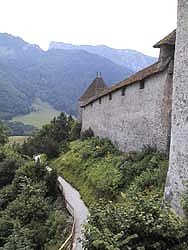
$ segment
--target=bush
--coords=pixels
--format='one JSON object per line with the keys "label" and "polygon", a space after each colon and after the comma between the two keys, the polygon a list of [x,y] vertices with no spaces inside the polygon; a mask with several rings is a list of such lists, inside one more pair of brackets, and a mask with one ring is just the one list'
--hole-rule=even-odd
{"label": "bush", "polygon": [[76,140],[80,138],[81,128],[81,123],[80,123],[76,121],[74,121],[71,125],[70,133],[69,138],[70,141],[72,141]]}
{"label": "bush", "polygon": [[174,250],[187,249],[188,245],[188,241],[185,226],[182,221],[173,215],[169,210],[161,209],[161,200],[160,196],[155,195],[147,197],[142,194],[140,194],[133,197],[132,201],[126,201],[126,204],[113,204],[112,202],[97,204],[90,211],[91,215],[89,219],[89,224],[85,226],[85,239],[84,244],[85,250],[109,250],[113,249],[120,250],[168,250],[166,249]]}
{"label": "bush", "polygon": [[[11,177],[11,183],[12,184],[6,185],[0,191],[0,250],[13,250],[17,249],[40,250],[46,249],[47,250],[53,249],[51,244],[54,243],[55,247],[54,249],[59,249],[60,244],[67,236],[70,231],[70,227],[67,221],[68,215],[63,205],[63,201],[59,198],[56,186],[57,175],[55,170],[48,172],[45,166],[39,163],[28,162],[16,169],[12,168],[14,174],[12,177],[8,167],[7,170],[9,174],[5,177]],[[2,155],[3,163],[6,159],[6,153],[4,150]],[[6,183],[10,183],[10,181],[6,179]]]}
{"label": "bush", "polygon": [[86,140],[91,138],[94,137],[94,133],[92,129],[89,127],[90,128],[86,130],[82,132],[81,133],[81,137],[80,135],[81,140]]}
{"label": "bush", "polygon": [[141,153],[137,153],[129,154],[123,159],[119,166],[119,170],[120,169],[123,176],[123,179],[121,185],[122,188],[128,188],[132,182],[139,188],[139,184],[142,191],[145,188],[152,187],[152,186],[156,187],[157,186],[161,188],[162,189],[165,182],[168,165],[168,160],[166,159],[166,155],[158,153],[148,152],[150,153],[142,152]]}
{"label": "bush", "polygon": [[181,200],[181,204],[184,211],[185,215],[187,219],[187,224],[188,222],[188,183],[186,183],[188,182],[184,183],[185,189],[185,191],[183,196]]}
{"label": "bush", "polygon": [[109,165],[107,162],[99,165],[97,165],[90,170],[88,174],[88,179],[89,183],[93,186],[96,191],[98,197],[103,197],[111,199],[114,199],[117,194],[119,185],[120,181],[121,183],[122,176],[120,172],[112,163],[112,161],[109,161]]}
{"label": "bush", "polygon": [[10,132],[4,124],[0,121],[0,146],[3,145],[8,142],[8,138],[9,132]]}
{"label": "bush", "polygon": [[14,200],[16,195],[16,193],[13,188],[13,185],[7,185],[2,189],[0,191],[0,211],[6,209],[6,208],[9,203],[10,202]]}
{"label": "bush", "polygon": [[6,185],[10,184],[14,178],[16,170],[17,169],[20,167],[20,162],[14,159],[12,159],[6,158],[8,159],[4,159],[1,163],[0,161],[0,188],[1,188]]}
{"label": "bush", "polygon": [[68,117],[62,112],[56,119],[56,117],[48,124],[43,126],[42,129],[33,134],[22,146],[19,151],[24,154],[28,155],[32,157],[35,154],[40,154],[38,153],[45,154],[50,159],[54,158],[58,156],[61,151],[66,152],[68,148],[68,142],[79,137],[80,128],[78,123],[70,116]]}

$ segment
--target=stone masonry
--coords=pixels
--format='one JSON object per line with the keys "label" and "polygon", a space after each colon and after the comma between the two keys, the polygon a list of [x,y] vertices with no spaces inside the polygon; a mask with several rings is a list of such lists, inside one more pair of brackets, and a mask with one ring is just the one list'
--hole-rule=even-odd
{"label": "stone masonry", "polygon": [[98,100],[86,106],[82,113],[82,129],[83,131],[91,127],[94,132],[97,136],[110,138],[113,142],[117,144],[122,151],[135,151],[140,150],[145,146],[157,147],[160,150],[166,150],[168,141],[169,118],[167,114],[167,110],[164,109],[165,105],[168,110],[166,87],[167,88],[168,83],[168,69],[160,73],[145,80],[144,89],[140,89],[139,81],[132,85],[126,87],[125,94],[123,97],[121,93],[121,89],[112,93],[111,100],[109,99],[109,95],[104,96],[100,101]]}
{"label": "stone masonry", "polygon": [[170,164],[168,173],[167,178],[165,192],[165,201],[170,203],[175,212],[181,216],[183,215],[183,210],[181,204],[182,196],[187,188],[188,180],[188,0],[178,0],[178,11],[177,34],[176,38],[175,61],[174,72],[173,87],[172,120],[171,142],[170,151]]}
{"label": "stone masonry", "polygon": [[[126,151],[136,151],[140,150],[145,146],[155,147],[159,150],[168,150],[170,144],[170,162],[168,171],[164,196],[164,203],[170,204],[173,210],[180,216],[184,216],[181,200],[186,191],[188,192],[188,0],[178,0],[178,11],[177,32],[174,31],[155,45],[156,48],[160,48],[160,56],[157,63],[141,71],[127,79],[109,88],[104,90],[96,96],[91,97],[86,100],[82,100],[81,106],[82,120],[82,131],[92,128],[96,136],[109,138],[118,145],[121,150]],[[173,58],[174,52],[175,47],[175,59]]]}
{"label": "stone masonry", "polygon": [[123,151],[137,151],[142,150],[146,145],[162,151],[168,151],[169,147],[171,123],[170,121],[171,113],[172,80],[173,74],[173,63],[175,40],[175,30],[173,32],[156,44],[155,47],[160,48],[160,56],[158,62],[146,68],[127,79],[109,88],[103,88],[96,96],[95,86],[104,87],[102,76],[96,78],[91,84],[80,99],[81,113],[82,131],[91,128],[96,136],[109,138]]}

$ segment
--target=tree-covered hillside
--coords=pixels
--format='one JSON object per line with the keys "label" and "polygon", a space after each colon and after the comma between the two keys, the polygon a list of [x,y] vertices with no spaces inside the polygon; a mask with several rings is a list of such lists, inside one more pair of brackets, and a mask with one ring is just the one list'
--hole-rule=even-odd
{"label": "tree-covered hillside", "polygon": [[[168,157],[163,153],[157,151],[149,147],[145,147],[142,152],[122,153],[108,139],[95,137],[91,129],[80,134],[80,125],[70,116],[68,117],[63,113],[37,132],[21,146],[17,147],[18,151],[24,155],[24,159],[38,152],[47,154],[48,164],[57,169],[59,175],[63,175],[70,183],[78,189],[83,199],[89,207],[90,212],[90,216],[84,230],[85,238],[83,242],[84,246],[83,250],[160,250],[188,250],[187,225],[188,198],[186,193],[182,204],[186,217],[182,219],[178,217],[167,207],[162,206],[162,199],[168,165]],[[56,192],[50,190],[55,189],[53,177],[46,178],[45,168],[39,165],[27,164],[22,167],[17,164],[2,168],[1,179],[5,178],[5,182],[12,183],[13,189],[4,190],[2,202],[5,196],[5,212],[2,212],[3,218],[7,219],[12,215],[10,228],[7,220],[4,221],[2,233],[0,230],[0,236],[4,237],[3,230],[7,224],[8,228],[4,243],[5,249],[9,249],[15,238],[15,234],[20,237],[16,244],[30,244],[30,241],[35,239],[35,230],[30,232],[32,223],[32,230],[37,224],[37,229],[41,230],[43,235],[37,233],[37,237],[45,235],[45,237],[40,239],[37,243],[43,242],[45,245],[45,249],[53,249],[54,241],[48,240],[44,242],[43,239],[51,239],[47,231],[37,223],[41,222],[37,215],[45,212],[48,205],[44,194],[38,187],[46,180],[50,181],[50,187],[47,183],[47,192],[50,196]],[[23,235],[21,228],[16,226],[15,215],[21,226],[26,224]],[[33,219],[33,213],[29,213],[28,210],[31,206],[35,208],[35,216],[38,220]],[[31,199],[24,200],[25,190],[30,192]],[[35,240],[31,245],[30,250],[34,246],[36,250],[40,249],[40,245],[36,245]],[[16,200],[11,200],[13,196],[11,195],[16,189]],[[3,174],[8,170],[12,170],[9,175]],[[40,201],[35,197],[36,193],[40,195]],[[9,230],[15,225],[10,237]],[[22,212],[26,210],[26,216],[21,216]],[[27,230],[29,230],[29,235],[32,235],[32,239],[28,237]],[[28,180],[31,176],[35,176],[33,180]],[[6,206],[6,199],[11,203]],[[33,220],[28,220],[28,213]],[[59,222],[52,217],[54,223]],[[48,220],[45,213],[44,218]],[[41,181],[38,180],[40,175]]]}
{"label": "tree-covered hillside", "polygon": [[31,102],[24,93],[13,85],[14,80],[10,78],[12,77],[7,72],[0,69],[0,118],[9,119],[16,114],[20,114],[20,113],[24,114],[30,112],[31,108],[30,106]]}
{"label": "tree-covered hillside", "polygon": [[104,57],[119,65],[130,68],[133,72],[136,72],[142,69],[155,62],[158,59],[153,57],[145,55],[137,51],[129,49],[116,49],[103,45],[95,45],[97,46],[89,45],[76,45],[60,42],[54,42],[52,41],[49,46],[49,49],[59,49],[76,50],[74,49],[80,50],[84,50],[90,53],[96,54]]}
{"label": "tree-covered hillside", "polygon": [[42,101],[47,102],[57,109],[76,115],[77,111],[77,100],[96,75],[97,71],[101,71],[104,78],[107,84],[110,85],[128,77],[132,73],[131,69],[118,65],[100,55],[92,54],[82,50],[50,50],[46,52],[42,51],[38,46],[29,44],[24,41],[20,38],[1,33],[0,37],[0,117],[3,118],[8,119],[16,115],[28,113],[32,109],[31,106],[33,102],[36,98],[40,98]]}
{"label": "tree-covered hillside", "polygon": [[46,166],[38,162],[36,163],[30,158],[18,153],[17,148],[15,146],[4,145],[7,140],[7,130],[0,122],[0,250],[53,250],[58,250],[70,233],[71,225],[72,223],[68,214],[65,208],[64,201],[62,197],[59,193],[56,186],[57,178],[56,170],[47,171]]}

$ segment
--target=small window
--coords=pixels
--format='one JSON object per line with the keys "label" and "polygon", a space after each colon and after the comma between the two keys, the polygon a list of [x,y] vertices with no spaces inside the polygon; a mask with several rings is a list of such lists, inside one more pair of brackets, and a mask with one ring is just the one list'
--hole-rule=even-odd
{"label": "small window", "polygon": [[84,105],[84,109],[85,111],[85,107]]}
{"label": "small window", "polygon": [[99,104],[101,104],[101,98],[99,98]]}
{"label": "small window", "polygon": [[125,93],[126,87],[123,87],[121,90],[121,95],[124,96],[125,96]]}
{"label": "small window", "polygon": [[144,89],[145,83],[144,79],[140,81],[140,89]]}
{"label": "small window", "polygon": [[91,107],[93,107],[93,103],[91,103]]}
{"label": "small window", "polygon": [[109,93],[109,100],[112,100],[112,93]]}

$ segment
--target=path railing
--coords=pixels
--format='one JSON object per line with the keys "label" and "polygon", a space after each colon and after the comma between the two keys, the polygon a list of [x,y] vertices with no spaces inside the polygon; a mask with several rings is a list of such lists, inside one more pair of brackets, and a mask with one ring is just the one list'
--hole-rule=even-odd
{"label": "path railing", "polygon": [[67,202],[66,195],[64,193],[63,187],[60,182],[61,181],[57,180],[57,184],[59,189],[63,195],[64,196],[66,208],[70,214],[73,218],[73,223],[70,235],[69,235],[65,241],[61,246],[59,249],[60,250],[71,250],[73,245],[73,241],[75,229],[75,222],[74,213],[74,209],[68,201]]}

